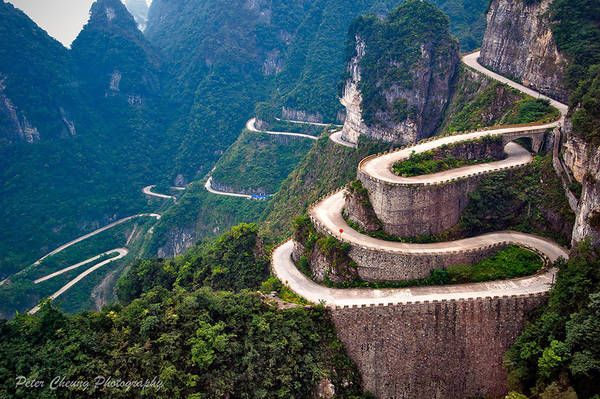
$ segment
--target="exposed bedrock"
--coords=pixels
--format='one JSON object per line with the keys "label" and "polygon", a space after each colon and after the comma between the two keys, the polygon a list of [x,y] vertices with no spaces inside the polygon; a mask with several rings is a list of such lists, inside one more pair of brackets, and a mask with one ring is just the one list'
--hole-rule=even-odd
{"label": "exposed bedrock", "polygon": [[[384,19],[365,17],[355,22],[351,31],[354,42],[354,51],[347,61],[347,76],[341,102],[346,108],[346,116],[341,138],[352,143],[357,143],[360,136],[366,136],[382,141],[404,144],[413,143],[422,138],[431,136],[439,126],[451,96],[451,85],[457,75],[459,60],[458,44],[449,32],[447,19],[440,10],[427,2],[407,1]],[[431,24],[422,24],[416,15],[429,15]],[[388,39],[395,36],[395,40]]]}
{"label": "exposed bedrock", "polygon": [[494,71],[503,75],[520,81],[525,85],[533,88],[553,98],[566,102],[568,98],[568,93],[564,83],[566,63],[565,57],[558,50],[551,29],[551,23],[549,10],[552,0],[544,0],[529,2],[521,0],[492,0],[487,17],[487,28],[481,50],[480,62]]}
{"label": "exposed bedrock", "polygon": [[506,373],[503,367],[503,355],[523,329],[528,313],[546,301],[543,295],[532,296],[489,298],[482,299],[350,308],[335,308],[330,311],[339,337],[344,343],[349,354],[359,368],[365,389],[379,398],[445,398],[500,397],[507,393]]}
{"label": "exposed bedrock", "polygon": [[345,195],[345,199],[344,214],[349,220],[357,224],[362,230],[371,232],[381,229],[382,225],[372,207],[367,191],[359,181],[355,181],[349,187]]}
{"label": "exposed bedrock", "polygon": [[576,218],[572,236],[572,243],[575,244],[587,239],[594,245],[600,245],[600,149],[597,145],[586,141],[574,134],[570,118],[566,118],[564,129],[566,136],[566,141],[563,147],[564,151],[563,156],[566,166],[570,171],[574,179],[581,184],[581,196],[576,214]]}

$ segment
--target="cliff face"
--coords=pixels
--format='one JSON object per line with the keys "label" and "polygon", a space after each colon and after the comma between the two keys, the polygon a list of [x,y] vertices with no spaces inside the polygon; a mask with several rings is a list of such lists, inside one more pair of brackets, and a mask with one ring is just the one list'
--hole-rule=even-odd
{"label": "cliff face", "polygon": [[451,94],[450,86],[456,74],[458,62],[458,45],[450,35],[447,18],[433,5],[418,1],[408,1],[396,9],[384,20],[371,16],[360,18],[350,29],[352,54],[348,64],[348,78],[345,84],[342,101],[347,111],[343,135],[346,140],[356,144],[359,136],[368,136],[382,141],[400,143],[411,143],[433,134],[440,124]]}
{"label": "cliff face", "polygon": [[69,136],[75,134],[75,123],[70,115],[80,109],[80,95],[68,51],[59,43],[50,37],[22,12],[4,1],[0,1],[0,35],[3,39],[0,48],[0,144],[7,144],[19,142],[33,143],[43,140]]}
{"label": "cliff face", "polygon": [[528,2],[521,0],[492,0],[487,17],[487,28],[481,49],[480,63],[503,75],[520,80],[524,85],[529,86],[556,99],[566,102],[568,98],[568,92],[564,82],[566,63],[566,59],[558,50],[552,32],[549,10],[552,0],[543,0],[532,2]]}
{"label": "cliff face", "polygon": [[574,244],[587,239],[594,245],[600,244],[600,147],[579,137],[573,133],[571,119],[567,118],[564,129],[566,136],[566,140],[563,146],[563,159],[567,168],[569,169],[574,179],[581,184],[581,194],[571,242]]}
{"label": "cliff face", "polygon": [[365,48],[365,44],[358,34],[355,38],[356,43],[355,48],[356,54],[353,56],[348,65],[348,71],[350,76],[346,81],[343,95],[341,99],[341,103],[346,109],[346,115],[342,133],[342,138],[347,141],[353,143],[357,143],[360,135],[368,135],[368,129],[363,120],[362,109],[362,102],[363,100],[359,85],[361,81],[360,64],[364,56]]}

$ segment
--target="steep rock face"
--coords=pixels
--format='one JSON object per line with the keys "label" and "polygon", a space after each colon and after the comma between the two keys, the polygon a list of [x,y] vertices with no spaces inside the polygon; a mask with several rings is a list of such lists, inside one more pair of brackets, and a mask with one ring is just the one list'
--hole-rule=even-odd
{"label": "steep rock face", "polygon": [[185,228],[177,228],[170,230],[166,237],[166,242],[157,251],[157,256],[160,258],[168,258],[176,256],[183,253],[186,250],[192,247],[197,240],[195,232],[193,229]]}
{"label": "steep rock face", "polygon": [[341,101],[342,105],[346,108],[346,115],[342,132],[342,138],[347,141],[353,143],[357,143],[360,135],[368,135],[368,129],[363,120],[362,109],[362,104],[363,100],[359,85],[361,81],[360,64],[364,56],[365,48],[365,43],[358,34],[355,38],[356,43],[355,48],[355,54],[350,61],[348,65],[348,71],[350,76],[346,81],[343,94]]}
{"label": "steep rock face", "polygon": [[281,113],[282,119],[308,122],[319,123],[323,123],[323,116],[319,113],[311,113],[301,110],[290,108],[282,107]]}
{"label": "steep rock face", "polygon": [[564,102],[568,99],[568,92],[564,83],[565,71],[567,62],[565,58],[558,50],[552,32],[549,10],[552,0],[543,0],[531,2],[520,0],[492,0],[487,17],[488,24],[481,50],[480,62],[500,74],[520,80],[524,85],[529,86]]}
{"label": "steep rock face", "polygon": [[367,136],[387,142],[410,143],[431,135],[438,128],[451,95],[451,84],[457,74],[458,60],[458,44],[450,35],[448,21],[444,14],[432,4],[410,0],[398,7],[385,19],[369,16],[358,19],[350,29],[352,54],[348,64],[348,78],[345,85],[341,103],[348,109],[342,138],[353,143],[358,142],[358,137]]}
{"label": "steep rock face", "polygon": [[563,147],[563,158],[574,179],[581,184],[581,195],[573,232],[572,239],[573,244],[580,242],[587,239],[594,245],[600,244],[600,147],[579,137],[573,133],[570,118],[567,118],[565,125],[566,141]]}
{"label": "steep rock face", "polygon": [[349,188],[345,196],[344,215],[353,222],[358,224],[363,229],[367,231],[375,231],[381,229],[382,226],[375,213],[369,199],[368,193],[359,181],[355,181]]}

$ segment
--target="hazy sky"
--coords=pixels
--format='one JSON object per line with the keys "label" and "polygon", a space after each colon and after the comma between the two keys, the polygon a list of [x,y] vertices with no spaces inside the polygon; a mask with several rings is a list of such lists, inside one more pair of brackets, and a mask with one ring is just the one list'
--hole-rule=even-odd
{"label": "hazy sky", "polygon": [[68,47],[76,37],[85,23],[88,21],[90,8],[94,0],[6,0],[23,11],[44,30]]}

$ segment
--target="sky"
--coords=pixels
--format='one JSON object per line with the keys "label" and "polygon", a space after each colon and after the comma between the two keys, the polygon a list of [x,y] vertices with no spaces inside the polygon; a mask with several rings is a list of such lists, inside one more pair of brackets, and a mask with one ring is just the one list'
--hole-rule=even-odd
{"label": "sky", "polygon": [[23,11],[35,22],[50,35],[62,43],[65,47],[69,47],[84,25],[88,21],[90,8],[94,0],[6,0]]}

